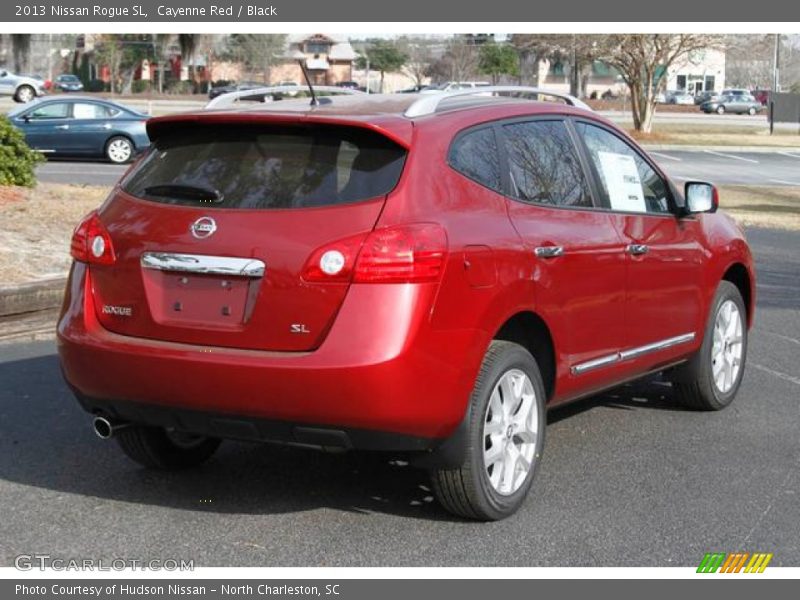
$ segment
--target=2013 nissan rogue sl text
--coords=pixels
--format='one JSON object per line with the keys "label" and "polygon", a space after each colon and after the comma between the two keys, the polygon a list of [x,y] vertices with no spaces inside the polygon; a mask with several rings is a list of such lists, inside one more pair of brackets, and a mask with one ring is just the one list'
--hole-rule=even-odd
{"label": "2013 nissan rogue sl text", "polygon": [[553,101],[525,88],[483,88],[450,94],[340,97],[227,107],[152,119],[147,124],[153,146],[125,175],[102,206],[79,223],[72,241],[73,264],[57,332],[64,376],[102,437],[114,436],[131,459],[155,469],[189,467],[210,458],[222,439],[269,441],[325,448],[393,451],[429,470],[438,501],[449,511],[467,518],[493,520],[515,513],[530,489],[543,451],[546,409],[658,371],[673,382],[676,398],[694,409],[717,410],[731,404],[742,379],[755,301],[754,263],[741,229],[717,208],[717,189],[705,182],[688,182],[680,192],[633,139],[571,97],[552,93]]}

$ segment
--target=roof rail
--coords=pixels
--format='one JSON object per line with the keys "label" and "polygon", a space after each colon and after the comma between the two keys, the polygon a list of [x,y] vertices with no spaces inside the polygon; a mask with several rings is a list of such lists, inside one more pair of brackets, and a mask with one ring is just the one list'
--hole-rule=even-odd
{"label": "roof rail", "polygon": [[[309,92],[306,87],[295,85],[289,86],[285,85],[283,86],[269,86],[224,93],[208,102],[204,109],[213,109],[230,107],[240,99],[253,96],[266,95],[280,93],[287,95],[292,92]],[[355,95],[364,94],[363,92],[356,90],[334,86],[315,86],[314,90],[318,92],[335,93],[347,95]]]}
{"label": "roof rail", "polygon": [[404,116],[411,118],[434,114],[442,101],[455,97],[481,95],[516,94],[549,96],[563,100],[568,105],[588,110],[592,110],[587,104],[571,95],[556,91],[532,87],[520,86],[482,86],[473,88],[451,92],[421,94],[418,100],[406,109]]}

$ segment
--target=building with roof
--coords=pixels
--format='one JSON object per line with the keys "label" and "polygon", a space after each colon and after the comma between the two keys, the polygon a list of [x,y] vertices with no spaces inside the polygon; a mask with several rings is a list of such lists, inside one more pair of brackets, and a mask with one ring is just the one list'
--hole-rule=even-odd
{"label": "building with roof", "polygon": [[313,34],[296,34],[287,36],[287,50],[283,61],[271,69],[270,79],[273,84],[289,81],[304,84],[300,61],[305,65],[312,83],[316,85],[332,85],[353,79],[353,66],[357,55],[350,43],[345,37],[332,34],[313,33]]}

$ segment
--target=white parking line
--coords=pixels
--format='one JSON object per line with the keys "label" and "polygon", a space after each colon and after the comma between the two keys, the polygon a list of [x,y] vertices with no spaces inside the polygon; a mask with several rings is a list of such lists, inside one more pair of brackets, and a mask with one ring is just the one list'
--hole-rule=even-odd
{"label": "white parking line", "polygon": [[777,154],[794,158],[799,159],[800,159],[800,155],[791,153],[791,152],[782,151],[778,151]]}
{"label": "white parking line", "polygon": [[764,331],[764,333],[770,336],[790,342],[795,344],[800,345],[800,340],[787,336],[769,331]]}
{"label": "white parking line", "polygon": [[656,156],[675,161],[677,161],[681,162],[683,159],[653,151],[651,151],[650,154]]}
{"label": "white parking line", "polygon": [[714,155],[726,158],[730,158],[751,163],[758,164],[759,161],[752,159],[737,156],[718,152],[709,150],[702,151],[705,153]]}
{"label": "white parking line", "polygon": [[784,180],[776,179],[769,179],[769,181],[786,185],[796,186],[800,186],[800,182],[796,182]]}
{"label": "white parking line", "polygon": [[764,372],[772,375],[778,378],[795,384],[800,385],[800,378],[795,377],[772,369],[759,364],[752,363],[752,366],[757,369]]}

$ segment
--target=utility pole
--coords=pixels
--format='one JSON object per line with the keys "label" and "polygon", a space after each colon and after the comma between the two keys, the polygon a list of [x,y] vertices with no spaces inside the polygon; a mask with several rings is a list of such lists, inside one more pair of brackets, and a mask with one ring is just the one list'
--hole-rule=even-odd
{"label": "utility pole", "polygon": [[781,34],[775,34],[773,76],[773,84],[772,89],[774,93],[780,92],[780,44]]}

